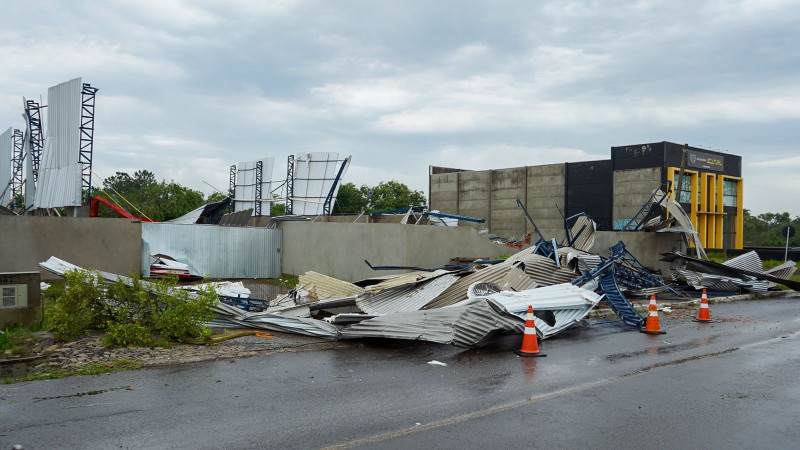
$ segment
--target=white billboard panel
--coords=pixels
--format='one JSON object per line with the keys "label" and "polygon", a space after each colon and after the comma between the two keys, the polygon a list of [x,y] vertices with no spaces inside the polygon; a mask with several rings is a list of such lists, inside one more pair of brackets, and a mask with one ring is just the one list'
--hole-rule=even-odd
{"label": "white billboard panel", "polygon": [[341,179],[335,180],[343,163],[344,167],[340,176],[344,177],[350,162],[350,156],[343,161],[338,160],[338,153],[332,152],[312,152],[310,153],[298,153],[294,159],[292,198],[292,214],[299,215],[322,215],[324,204],[333,186],[331,205],[332,212]]}
{"label": "white billboard panel", "polygon": [[5,206],[10,203],[12,190],[10,185],[12,174],[13,144],[13,130],[10,126],[6,131],[0,134],[0,206]]}
{"label": "white billboard panel", "polygon": [[79,161],[82,90],[82,81],[80,77],[48,88],[47,131],[40,169],[35,206],[41,208],[72,206],[80,206],[82,198],[82,166]]}
{"label": "white billboard panel", "polygon": [[[253,208],[255,216],[255,201],[261,201],[261,215],[268,215],[271,207],[272,176],[274,164],[274,157],[270,157],[246,162],[240,162],[237,166],[237,174],[235,182],[234,197],[234,212]],[[261,181],[261,198],[256,200],[257,163],[259,160],[262,164]]]}

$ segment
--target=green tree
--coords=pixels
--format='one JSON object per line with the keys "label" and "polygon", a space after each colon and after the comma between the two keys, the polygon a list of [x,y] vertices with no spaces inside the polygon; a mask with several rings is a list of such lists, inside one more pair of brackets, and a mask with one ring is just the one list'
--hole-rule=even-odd
{"label": "green tree", "polygon": [[364,194],[364,188],[369,189],[365,184],[360,190],[352,183],[347,183],[340,186],[336,199],[334,209],[338,212],[346,214],[358,214],[364,211],[368,203],[368,201]]}
{"label": "green tree", "polygon": [[[743,221],[744,243],[745,246],[772,246],[781,247],[786,244],[786,238],[782,236],[781,232],[784,227],[788,225],[793,226],[796,230],[800,230],[800,217],[797,217],[793,220],[788,212],[776,213],[764,213],[757,216],[752,216],[749,210],[745,209]],[[788,241],[790,246],[796,246],[800,245],[800,235],[796,235]]]}
{"label": "green tree", "polygon": [[229,197],[227,193],[217,192],[213,192],[213,193],[209,195],[205,202],[207,204],[222,201]]}
{"label": "green tree", "polygon": [[[145,170],[137,170],[132,177],[124,172],[118,172],[104,181],[104,190],[95,193],[96,195],[104,197],[120,205],[133,215],[142,215],[157,221],[171,220],[184,214],[204,204],[204,195],[200,192],[181,185],[173,181],[165,181],[158,182],[152,172]],[[102,206],[98,214],[103,217],[117,217],[116,213]]]}
{"label": "green tree", "polygon": [[413,191],[406,185],[397,181],[392,180],[387,182],[380,182],[377,186],[368,189],[367,193],[368,207],[369,211],[376,211],[425,205],[426,203],[426,197],[422,191]]}

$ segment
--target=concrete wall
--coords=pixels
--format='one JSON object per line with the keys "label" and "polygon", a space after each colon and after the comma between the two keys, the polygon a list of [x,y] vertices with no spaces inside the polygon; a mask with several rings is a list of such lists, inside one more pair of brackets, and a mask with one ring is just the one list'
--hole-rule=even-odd
{"label": "concrete wall", "polygon": [[430,176],[430,199],[429,204],[432,209],[438,209],[441,213],[458,214],[458,181],[459,173],[446,173],[444,174],[435,174]]}
{"label": "concrete wall", "polygon": [[661,167],[613,171],[613,189],[614,195],[612,216],[614,229],[620,229],[640,210],[642,206],[649,198],[655,189],[661,185],[662,171]]}
{"label": "concrete wall", "polygon": [[526,232],[526,220],[521,210],[517,205],[516,200],[526,198],[526,183],[527,179],[525,167],[497,170],[492,170],[491,197],[491,210],[490,229],[493,234],[506,237],[522,237]]}
{"label": "concrete wall", "polygon": [[458,214],[465,216],[485,219],[487,223],[483,224],[468,222],[469,226],[479,229],[486,226],[490,226],[492,201],[491,191],[492,181],[492,171],[487,170],[485,171],[463,172],[458,174]]}
{"label": "concrete wall", "polygon": [[[0,216],[0,272],[39,271],[38,263],[46,260],[52,255],[82,267],[96,269],[119,274],[138,273],[141,259],[141,223],[126,219],[106,218],[72,218],[21,216]],[[46,271],[42,271],[42,279],[50,279],[59,278]]]}
{"label": "concrete wall", "polygon": [[513,253],[512,249],[493,243],[470,227],[445,227],[385,224],[285,222],[280,225],[283,232],[282,272],[300,274],[309,270],[351,281],[377,276],[382,274],[403,272],[372,271],[363,260],[367,260],[374,265],[387,265],[437,267],[447,265],[452,257],[467,257],[494,258],[501,254]]}
{"label": "concrete wall", "polygon": [[[349,281],[353,281],[389,273],[399,273],[403,271],[373,271],[363,261],[367,260],[374,265],[385,265],[435,267],[447,265],[452,257],[471,257],[494,258],[502,254],[513,253],[517,250],[493,243],[470,227],[449,227],[417,226],[394,224],[364,224],[285,222],[280,225],[283,230],[283,249],[282,272],[300,274],[310,270]],[[669,265],[658,261],[660,253],[680,248],[680,238],[672,233],[616,232],[598,232],[593,252],[608,256],[610,247],[622,239],[631,253],[645,265],[667,272]],[[560,242],[563,238],[563,229],[541,230],[547,238],[556,237]]]}
{"label": "concrete wall", "polygon": [[535,222],[540,229],[558,229],[563,228],[563,218],[559,212],[558,208],[565,212],[565,164],[550,164],[552,165],[531,166],[527,167],[527,186],[526,207]]}
{"label": "concrete wall", "polygon": [[556,206],[564,210],[565,186],[565,164],[551,164],[553,165],[534,166],[506,169],[437,174],[430,175],[430,207],[441,212],[485,219],[485,224],[463,222],[459,225],[480,229],[488,227],[492,234],[507,237],[521,237],[531,229],[516,201],[518,198],[524,202],[539,228],[555,228],[563,226],[563,219]]}

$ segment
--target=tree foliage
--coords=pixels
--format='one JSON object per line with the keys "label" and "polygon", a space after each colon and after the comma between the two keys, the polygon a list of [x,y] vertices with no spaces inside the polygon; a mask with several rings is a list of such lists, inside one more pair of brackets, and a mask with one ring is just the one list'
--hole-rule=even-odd
{"label": "tree foliage", "polygon": [[[157,221],[171,220],[199,207],[205,203],[203,193],[183,186],[173,181],[157,181],[153,173],[146,170],[138,170],[132,176],[124,172],[118,172],[104,181],[104,191],[97,192],[96,195],[104,197],[119,204],[130,213],[138,216],[142,215]],[[116,217],[116,213],[102,206],[98,214],[102,217]],[[213,194],[210,198],[215,198]]]}
{"label": "tree foliage", "polygon": [[792,220],[789,212],[775,213],[765,213],[755,216],[751,215],[749,210],[744,209],[744,246],[772,246],[781,247],[786,245],[786,238],[782,236],[781,231],[785,226],[790,225],[794,227],[796,231],[795,236],[789,240],[789,246],[800,246],[800,216],[796,217]]}
{"label": "tree foliage", "polygon": [[337,195],[335,208],[336,212],[355,214],[363,212],[369,212],[425,205],[427,200],[422,191],[412,190],[405,184],[393,180],[386,182],[381,182],[376,186],[371,187],[365,184],[358,188],[352,183],[347,183],[341,186]]}
{"label": "tree foliage", "polygon": [[213,308],[217,302],[217,294],[211,289],[201,288],[197,296],[192,296],[186,289],[176,289],[177,279],[166,279],[151,281],[148,289],[137,275],[131,276],[129,284],[121,280],[106,286],[96,272],[72,270],[66,273],[66,290],[56,299],[53,309],[50,328],[57,340],[65,340],[84,335],[89,329],[105,331],[107,335],[104,341],[108,346],[145,346],[166,344],[170,341],[178,341],[198,338],[207,339],[211,332],[205,324],[214,317]]}

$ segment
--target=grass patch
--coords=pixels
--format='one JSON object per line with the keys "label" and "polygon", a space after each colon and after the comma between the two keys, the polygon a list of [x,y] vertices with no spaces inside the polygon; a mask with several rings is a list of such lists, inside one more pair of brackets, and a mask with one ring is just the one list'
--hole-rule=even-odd
{"label": "grass patch", "polygon": [[92,362],[83,365],[65,368],[59,367],[34,369],[34,372],[20,379],[6,378],[2,380],[2,384],[6,384],[39,380],[53,379],[84,375],[98,375],[133,370],[141,369],[143,366],[142,362],[137,360],[120,359],[108,364]]}
{"label": "grass patch", "polygon": [[297,285],[299,281],[299,277],[295,275],[287,274],[283,274],[278,278],[269,278],[265,280],[268,284],[283,287],[289,289],[293,288]]}
{"label": "grass patch", "polygon": [[10,356],[17,357],[24,357],[29,355],[32,347],[36,345],[41,339],[35,335],[27,328],[18,327],[16,328],[10,328],[0,331],[0,357],[6,357]]}

